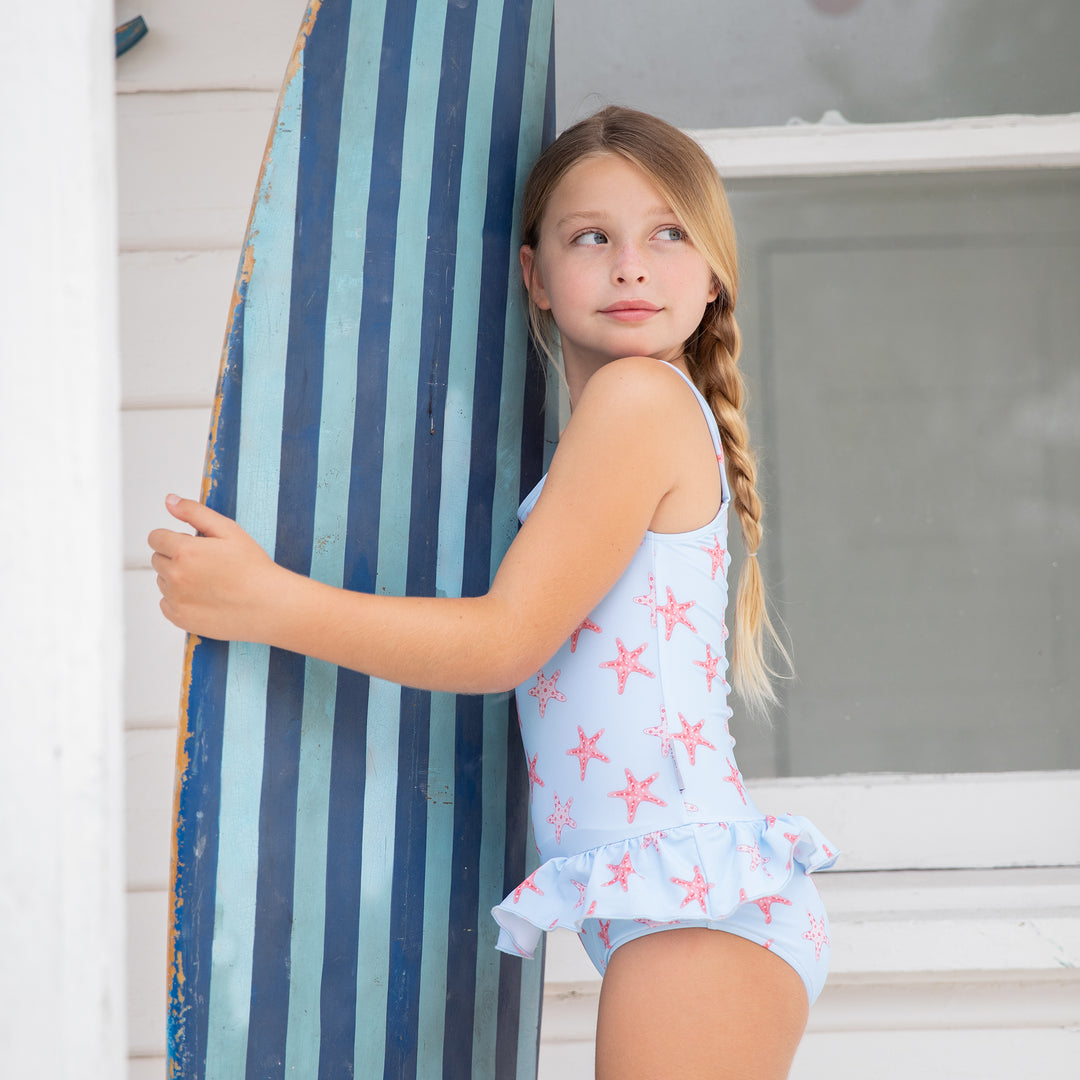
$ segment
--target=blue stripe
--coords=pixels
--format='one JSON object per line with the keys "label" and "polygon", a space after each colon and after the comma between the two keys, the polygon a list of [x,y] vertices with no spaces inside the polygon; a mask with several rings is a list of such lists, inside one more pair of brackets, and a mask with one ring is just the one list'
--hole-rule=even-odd
{"label": "blue stripe", "polygon": [[[462,588],[465,595],[480,595],[490,586],[493,550],[492,505],[500,464],[498,429],[505,361],[505,310],[514,223],[513,211],[518,169],[518,146],[531,4],[507,3],[503,8],[492,112],[487,201],[480,275],[479,322],[472,436],[473,455],[469,481]],[[452,925],[468,925],[470,933],[451,943],[448,1019],[457,999],[474,998],[473,1041],[468,1058],[456,1060],[446,1075],[489,1075],[496,1056],[495,971],[498,962],[489,930],[487,908],[496,900],[481,892],[486,849],[497,859],[492,847],[504,829],[501,800],[493,807],[485,797],[501,767],[500,754],[486,753],[485,718],[502,711],[493,700],[462,699],[458,709],[456,763],[460,793],[455,805],[455,885],[452,900]],[[484,824],[482,833],[468,824],[478,819]]]}
{"label": "blue stripe", "polygon": [[[442,63],[431,154],[431,190],[427,221],[427,243],[416,394],[408,556],[405,590],[408,595],[431,596],[435,594],[440,495],[442,472],[442,431],[436,432],[436,418],[444,415],[452,323],[456,235],[465,117],[461,104],[467,98],[475,7],[447,7],[443,34]],[[424,938],[431,695],[411,688],[402,689],[399,746],[399,775],[394,850],[395,878],[391,900],[390,959],[391,982],[387,1005],[385,1076],[393,1078],[416,1075],[422,962],[426,949],[444,955],[444,942]]]}
{"label": "blue stripe", "polygon": [[[385,419],[388,388],[388,361],[396,250],[396,227],[402,175],[402,149],[408,78],[408,54],[412,31],[412,10],[395,3],[385,12],[381,41],[378,93],[372,142],[371,171],[364,234],[363,288],[356,351],[356,394],[369,422],[354,427],[343,580],[345,588],[374,593],[379,555]],[[370,860],[365,857],[363,842],[377,823],[368,820],[368,763],[371,731],[386,722],[372,707],[371,679],[342,668],[338,676],[328,813],[328,847],[349,857],[327,860],[324,966],[320,1003],[321,1019],[320,1080],[334,1080],[354,1074],[354,1062],[362,1059],[365,1072],[378,1067],[383,1051],[356,1053],[368,1034],[357,1025],[358,1009],[364,1012],[364,1029],[369,1029],[368,1008],[362,1005],[362,992],[372,974],[359,968],[365,927],[360,926],[365,877]],[[378,866],[386,856],[374,842],[366,849]]]}
{"label": "blue stripe", "polygon": [[[364,782],[366,682],[353,674],[347,684],[364,697],[343,696],[341,722],[334,727],[338,701],[338,669],[310,659],[306,671],[299,772],[288,1032],[285,1059],[286,1076],[318,1077],[322,1060],[330,1075],[340,1076],[346,1060],[351,1062],[355,1020],[356,942],[359,882],[356,853],[361,835]],[[311,573],[318,580],[339,586],[343,583],[351,455],[357,417],[356,366],[364,254],[363,224],[369,188],[373,123],[378,91],[378,65],[364,62],[382,36],[383,5],[363,4],[352,9],[348,30],[348,64],[344,80],[325,339],[322,413]],[[330,790],[335,793],[333,832],[331,828]],[[334,916],[344,912],[345,927]]]}
{"label": "blue stripe", "polygon": [[[176,825],[176,857],[172,901],[175,957],[170,958],[176,965],[170,987],[167,1031],[168,1055],[175,1076],[194,1076],[202,1074],[206,1055],[206,1025],[190,1021],[205,1014],[209,1002],[218,848],[217,824],[221,781],[220,761],[224,724],[225,685],[228,671],[228,646],[224,643],[204,638],[195,645],[191,661],[186,737],[181,751],[188,765],[182,777]],[[208,456],[206,504],[226,516],[235,516],[240,429],[239,419],[243,358],[245,281],[241,278],[225,345],[225,359],[217,392],[217,436]]]}
{"label": "blue stripe", "polygon": [[[334,186],[326,182],[326,173],[336,173],[349,3],[345,0],[323,10],[307,41],[303,56],[305,73],[300,136],[285,383],[275,559],[279,564],[302,575],[310,572],[321,416],[323,358],[333,218]],[[266,718],[259,828],[260,851],[274,851],[274,858],[260,858],[258,867],[247,1058],[247,1080],[276,1080],[284,1077],[286,1036],[288,1029],[298,770],[304,694],[305,658],[275,648],[270,655],[266,695]]]}

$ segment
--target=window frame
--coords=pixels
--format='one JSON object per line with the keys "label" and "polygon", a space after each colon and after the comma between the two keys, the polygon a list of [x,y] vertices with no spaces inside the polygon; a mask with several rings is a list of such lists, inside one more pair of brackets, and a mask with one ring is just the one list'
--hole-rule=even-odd
{"label": "window frame", "polygon": [[[845,871],[881,871],[1080,866],[1080,770],[984,773],[879,773],[756,780],[755,798],[767,811],[792,807],[823,824],[845,853],[838,868]],[[726,179],[812,177],[931,172],[1080,167],[1080,113],[1042,116],[1001,115],[906,123],[852,124],[831,113],[819,123],[766,127],[689,130]]]}

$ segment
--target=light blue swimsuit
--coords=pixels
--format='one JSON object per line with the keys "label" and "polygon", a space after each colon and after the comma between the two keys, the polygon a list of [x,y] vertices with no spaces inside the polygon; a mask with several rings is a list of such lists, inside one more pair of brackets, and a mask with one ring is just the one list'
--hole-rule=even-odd
{"label": "light blue swimsuit", "polygon": [[[542,933],[561,925],[578,933],[601,973],[615,948],[633,938],[674,926],[705,925],[735,933],[772,949],[798,971],[812,1003],[824,983],[829,957],[828,919],[808,873],[830,865],[837,856],[822,834],[803,816],[764,816],[747,793],[733,755],[726,672],[727,516],[730,499],[720,437],[712,411],[690,381],[673,367],[693,391],[709,424],[721,476],[723,503],[712,522],[688,533],[647,533],[618,582],[542,669],[517,689],[517,703],[530,779],[532,826],[542,864],[492,911],[501,928],[498,949],[531,957]],[[541,494],[543,479],[518,510],[523,522]]]}

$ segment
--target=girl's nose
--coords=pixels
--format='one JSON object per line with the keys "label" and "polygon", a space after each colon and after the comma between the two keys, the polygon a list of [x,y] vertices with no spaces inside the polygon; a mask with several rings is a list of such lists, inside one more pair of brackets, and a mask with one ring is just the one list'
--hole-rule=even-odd
{"label": "girl's nose", "polygon": [[620,284],[633,283],[643,284],[648,278],[646,261],[637,245],[629,241],[618,247],[613,267],[613,279]]}

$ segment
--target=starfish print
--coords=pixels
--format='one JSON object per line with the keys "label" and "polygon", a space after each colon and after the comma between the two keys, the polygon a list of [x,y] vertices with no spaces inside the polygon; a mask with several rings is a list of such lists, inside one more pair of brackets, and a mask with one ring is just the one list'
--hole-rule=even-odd
{"label": "starfish print", "polygon": [[602,632],[601,628],[587,617],[583,621],[572,633],[570,637],[571,649],[571,653],[575,653],[580,634],[585,630],[589,630],[598,633]]}
{"label": "starfish print", "polygon": [[528,776],[530,784],[530,799],[532,798],[533,790],[535,785],[545,786],[543,780],[536,771],[536,765],[538,758],[538,753],[528,760]]}
{"label": "starfish print", "polygon": [[607,949],[611,948],[609,937],[609,933],[611,921],[598,920],[599,924],[598,937]]}
{"label": "starfish print", "polygon": [[634,603],[650,608],[650,624],[653,628],[657,626],[656,613],[657,615],[655,579],[653,574],[649,574],[649,589],[647,593],[633,598]]}
{"label": "starfish print", "polygon": [[696,765],[695,756],[696,750],[699,745],[711,749],[717,749],[714,745],[702,737],[700,733],[705,722],[704,718],[696,724],[690,725],[683,715],[678,713],[682,726],[682,732],[671,737],[683,742],[688,754],[691,766]]}
{"label": "starfish print", "polygon": [[658,737],[660,740],[662,757],[667,757],[671,749],[672,743],[672,737],[668,727],[665,706],[660,707],[661,718],[659,724],[647,729],[643,729],[644,734]]}
{"label": "starfish print", "polygon": [[644,835],[641,841],[642,851],[651,846],[655,847],[659,852],[659,841],[666,838],[667,833],[657,830]]}
{"label": "starfish print", "polygon": [[722,777],[723,781],[731,783],[734,785],[740,796],[744,805],[746,805],[745,791],[737,768],[729,759],[725,759],[726,763],[729,767],[730,771],[729,775]]}
{"label": "starfish print", "polygon": [[597,903],[594,899],[591,903],[586,913],[586,917],[591,917],[595,912],[597,907]]}
{"label": "starfish print", "polygon": [[613,872],[614,876],[610,881],[603,883],[602,887],[610,886],[617,883],[621,885],[623,891],[626,892],[628,888],[628,877],[632,874],[641,875],[632,867],[630,853],[625,853],[619,864],[606,864],[609,870]]}
{"label": "starfish print", "polygon": [[[773,896],[756,898],[752,902],[757,905],[764,915],[765,923],[768,924],[772,923],[771,908],[773,904],[778,903],[790,906],[792,902],[783,896]],[[747,903],[748,899],[744,889],[740,889],[740,903]]]}
{"label": "starfish print", "polygon": [[575,909],[581,906],[584,902],[587,888],[586,883],[584,883],[575,879],[571,879],[571,883],[578,889],[579,899],[575,905]]}
{"label": "starfish print", "polygon": [[711,693],[712,683],[715,678],[720,677],[722,684],[724,680],[718,675],[717,668],[720,661],[723,657],[723,653],[714,656],[711,651],[711,645],[706,642],[706,657],[704,661],[693,661],[693,665],[703,667],[707,680],[707,692]]}
{"label": "starfish print", "polygon": [[526,889],[536,893],[541,896],[544,895],[542,890],[537,887],[534,882],[535,875],[537,871],[535,869],[514,891],[514,904],[519,902],[522,891]]}
{"label": "starfish print", "polygon": [[680,624],[684,625],[692,632],[696,634],[696,628],[686,617],[685,612],[691,607],[695,605],[695,601],[676,602],[671,587],[667,586],[667,604],[656,607],[656,613],[662,615],[665,621],[665,640],[669,642],[676,626]]}
{"label": "starfish print", "polygon": [[646,926],[652,929],[658,928],[664,926],[670,926],[678,924],[678,920],[674,920],[663,922],[645,918],[640,918],[633,920],[636,922]]}
{"label": "starfish print", "polygon": [[630,769],[625,769],[626,781],[626,788],[622,790],[608,793],[609,797],[622,797],[627,801],[628,823],[633,823],[639,805],[643,802],[648,802],[661,806],[667,806],[666,802],[653,795],[648,789],[650,784],[656,780],[659,774],[655,773],[643,780],[637,781]]}
{"label": "starfish print", "polygon": [[561,804],[557,793],[554,793],[554,812],[546,818],[547,822],[555,826],[556,843],[561,844],[561,834],[564,827],[576,829],[576,823],[570,816],[569,811],[573,801],[573,797],[569,798],[565,804]]}
{"label": "starfish print", "polygon": [[810,921],[810,928],[802,934],[803,938],[814,943],[816,959],[820,960],[822,947],[831,943],[826,931],[826,920],[824,914],[819,922],[809,910],[807,914]]}
{"label": "starfish print", "polygon": [[550,700],[565,702],[567,697],[555,687],[562,670],[556,670],[552,676],[546,677],[542,669],[537,674],[537,684],[528,691],[529,695],[538,699],[540,718],[544,717],[546,708]]}
{"label": "starfish print", "polygon": [[621,695],[624,691],[629,674],[634,673],[640,673],[649,678],[654,678],[655,674],[638,663],[638,657],[647,647],[647,642],[632,650],[627,650],[620,638],[616,638],[618,653],[617,659],[600,663],[600,668],[611,668],[615,670],[618,678],[618,694]]}
{"label": "starfish print", "polygon": [[775,816],[770,814],[765,814],[765,820],[769,828],[775,826],[777,820]]}
{"label": "starfish print", "polygon": [[729,636],[729,631],[725,621],[724,621],[722,617],[721,624],[721,640],[726,641]]}
{"label": "starfish print", "polygon": [[746,853],[750,855],[750,861],[748,869],[752,872],[760,867],[767,876],[771,876],[765,868],[765,866],[771,859],[762,855],[756,842],[752,845],[742,844],[737,845],[737,850]]}
{"label": "starfish print", "polygon": [[610,762],[610,758],[596,749],[596,743],[599,737],[603,734],[605,729],[601,728],[592,736],[587,737],[583,728],[579,725],[577,729],[579,734],[579,745],[566,751],[566,755],[574,755],[578,757],[580,766],[580,779],[584,781],[589,760],[596,759],[606,763]]}
{"label": "starfish print", "polygon": [[683,887],[687,890],[687,896],[679,906],[683,907],[696,900],[700,905],[702,912],[706,912],[706,896],[709,890],[714,887],[714,883],[707,882],[701,873],[700,868],[695,865],[694,869],[695,873],[692,880],[683,880],[672,877],[670,880],[674,883]]}
{"label": "starfish print", "polygon": [[705,552],[710,556],[711,562],[711,577],[715,581],[717,571],[724,569],[724,562],[726,555],[726,550],[721,547],[717,536],[714,534],[714,545],[712,548],[702,547],[701,550]]}

